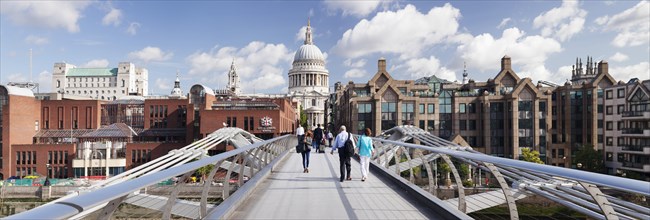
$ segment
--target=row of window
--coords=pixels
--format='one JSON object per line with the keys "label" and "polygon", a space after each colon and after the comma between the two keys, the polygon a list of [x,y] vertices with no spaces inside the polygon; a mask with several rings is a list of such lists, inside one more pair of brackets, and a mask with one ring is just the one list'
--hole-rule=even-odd
{"label": "row of window", "polygon": [[150,149],[133,149],[132,152],[131,156],[131,160],[132,164],[138,164],[145,163],[149,161],[151,161],[152,158]]}
{"label": "row of window", "polygon": [[[622,115],[625,110],[625,105],[621,104],[616,106],[617,108],[617,112],[616,114],[620,115],[621,113]],[[615,107],[611,105],[607,105],[605,108],[606,110],[606,115],[613,115],[613,107]],[[599,104],[599,112],[597,113],[602,113],[602,106],[601,108]]]}
{"label": "row of window", "polygon": [[[617,90],[617,98],[624,98],[625,96],[625,90],[624,88],[620,88],[618,89]],[[613,99],[613,90],[608,90],[604,93],[606,93],[606,99]]]}
{"label": "row of window", "polygon": [[37,151],[20,151],[16,152],[16,164],[28,164],[26,165],[32,164],[36,164],[37,159],[36,152]]}
{"label": "row of window", "polygon": [[[83,83],[76,84],[78,83],[71,83],[73,84],[68,83],[67,86],[69,88],[78,88],[76,87],[82,88],[86,87],[86,88],[105,87],[117,87],[117,83],[95,83],[90,83],[81,84]],[[123,85],[122,87],[124,87]]]}
{"label": "row of window", "polygon": [[[85,78],[85,82],[89,82],[89,78],[91,83],[92,82],[96,81],[94,79],[96,78],[92,77],[82,77],[84,78],[78,77],[68,77],[67,80],[69,82],[77,82],[78,79],[78,82],[83,82]],[[108,79],[109,83],[111,81],[115,81],[116,78],[111,78],[105,77],[103,78],[97,78],[97,82],[100,82],[100,79],[101,79],[102,82],[106,82]]]}
{"label": "row of window", "polygon": [[[72,107],[69,115],[64,112],[64,107],[57,107],[57,129],[64,129],[64,117],[70,116],[72,121],[71,122],[71,129],[79,129],[79,112],[78,107]],[[50,112],[49,107],[43,107],[42,116],[41,120],[43,121],[42,128],[45,129],[50,129]],[[85,112],[85,129],[92,129],[92,121],[93,112],[92,107],[86,107]]]}

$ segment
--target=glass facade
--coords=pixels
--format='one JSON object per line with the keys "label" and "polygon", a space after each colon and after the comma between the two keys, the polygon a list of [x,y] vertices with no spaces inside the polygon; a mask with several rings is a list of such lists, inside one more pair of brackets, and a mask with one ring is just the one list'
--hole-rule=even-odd
{"label": "glass facade", "polygon": [[397,115],[396,111],[396,107],[397,103],[393,102],[382,102],[381,105],[381,130],[384,131],[392,128],[396,126]]}

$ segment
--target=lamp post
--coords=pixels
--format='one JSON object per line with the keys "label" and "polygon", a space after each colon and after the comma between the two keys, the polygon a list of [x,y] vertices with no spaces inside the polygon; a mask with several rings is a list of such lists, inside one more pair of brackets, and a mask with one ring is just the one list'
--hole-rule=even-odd
{"label": "lamp post", "polygon": [[47,173],[46,178],[50,178],[51,174],[51,168],[52,170],[51,164],[47,163],[49,164],[46,164]]}

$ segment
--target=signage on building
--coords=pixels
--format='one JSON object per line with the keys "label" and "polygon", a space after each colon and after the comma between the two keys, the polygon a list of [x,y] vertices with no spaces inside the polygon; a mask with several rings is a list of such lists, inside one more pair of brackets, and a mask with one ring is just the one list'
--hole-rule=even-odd
{"label": "signage on building", "polygon": [[267,116],[266,116],[260,119],[260,126],[262,127],[258,127],[258,130],[261,130],[261,132],[266,133],[272,133],[275,129],[275,127],[273,127],[273,122],[271,117]]}

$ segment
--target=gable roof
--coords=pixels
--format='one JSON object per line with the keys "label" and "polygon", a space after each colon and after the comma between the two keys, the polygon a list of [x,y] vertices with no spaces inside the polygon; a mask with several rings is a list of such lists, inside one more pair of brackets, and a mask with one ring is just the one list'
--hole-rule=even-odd
{"label": "gable roof", "polygon": [[501,70],[497,75],[494,80],[495,83],[500,84],[501,80],[507,76],[509,76],[508,75],[513,77],[515,81],[515,83],[519,82],[521,79],[513,70],[509,69],[503,69],[505,70]]}

